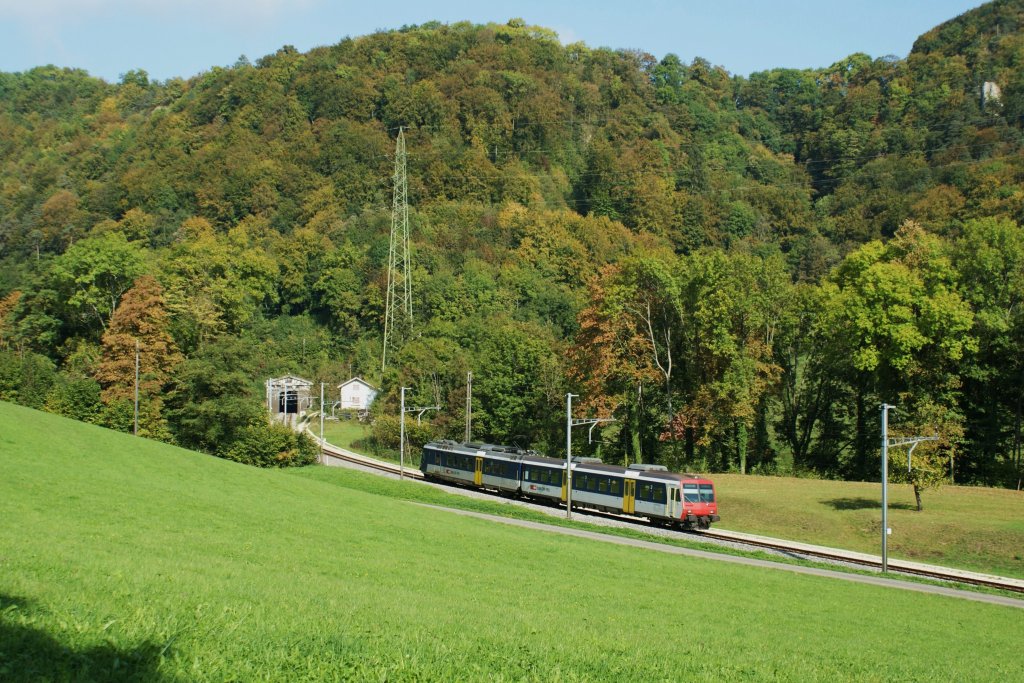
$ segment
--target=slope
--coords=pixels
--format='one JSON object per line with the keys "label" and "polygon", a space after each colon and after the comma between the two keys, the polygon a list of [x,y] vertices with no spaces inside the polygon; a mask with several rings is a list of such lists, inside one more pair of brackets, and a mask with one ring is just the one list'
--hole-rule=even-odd
{"label": "slope", "polygon": [[[1020,611],[749,570],[602,546],[577,539],[531,534],[408,504],[273,471],[257,470],[0,403],[0,677],[11,681],[47,679],[110,680],[621,680],[710,677],[774,679],[1019,678],[1024,672],[1014,654],[1021,621]],[[908,652],[894,635],[907,624],[915,625],[916,647]],[[863,609],[885,601],[889,611]]]}

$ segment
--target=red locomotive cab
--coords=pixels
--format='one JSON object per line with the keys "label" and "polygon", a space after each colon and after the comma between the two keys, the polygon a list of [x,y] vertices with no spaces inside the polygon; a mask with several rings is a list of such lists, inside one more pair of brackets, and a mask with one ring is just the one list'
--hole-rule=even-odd
{"label": "red locomotive cab", "polygon": [[683,508],[681,512],[681,521],[689,526],[698,526],[702,528],[709,528],[711,523],[720,520],[714,486],[710,480],[698,478],[681,480]]}

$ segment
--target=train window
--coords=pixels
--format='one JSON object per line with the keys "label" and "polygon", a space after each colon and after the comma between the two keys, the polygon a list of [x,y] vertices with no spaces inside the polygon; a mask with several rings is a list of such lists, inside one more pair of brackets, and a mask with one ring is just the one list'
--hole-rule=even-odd
{"label": "train window", "polygon": [[700,502],[700,496],[698,486],[694,484],[684,484],[684,498],[685,502],[692,503]]}
{"label": "train window", "polygon": [[701,484],[699,488],[700,488],[700,498],[702,502],[715,502],[714,490],[712,485],[706,484]]}
{"label": "train window", "polygon": [[587,484],[587,489],[592,492],[597,490],[598,478],[592,476],[588,477]]}
{"label": "train window", "polygon": [[599,480],[598,491],[606,494],[608,491],[609,481],[606,477]]}
{"label": "train window", "polygon": [[654,485],[653,490],[653,496],[654,502],[664,504],[666,501],[666,487],[663,485]]}
{"label": "train window", "polygon": [[621,480],[617,479],[612,479],[611,482],[610,492],[614,495],[621,495]]}

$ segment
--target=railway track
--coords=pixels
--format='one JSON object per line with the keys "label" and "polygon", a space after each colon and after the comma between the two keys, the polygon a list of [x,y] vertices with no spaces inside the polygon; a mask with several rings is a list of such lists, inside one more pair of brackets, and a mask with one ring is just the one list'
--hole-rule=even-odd
{"label": "railway track", "polygon": [[[755,549],[764,549],[782,553],[792,557],[851,564],[881,571],[881,559],[871,555],[723,530],[695,530],[678,533],[683,535],[743,545]],[[980,586],[1024,594],[1024,580],[982,574],[935,566],[897,560],[889,560],[888,565],[890,572],[918,576],[948,582]],[[354,464],[374,471],[416,480],[424,480],[423,474],[419,470],[407,467],[402,470],[399,465],[366,457],[324,442],[321,446],[324,464],[340,463]],[[612,518],[640,526],[649,527],[649,523],[630,517],[602,513],[574,507],[574,512]]]}

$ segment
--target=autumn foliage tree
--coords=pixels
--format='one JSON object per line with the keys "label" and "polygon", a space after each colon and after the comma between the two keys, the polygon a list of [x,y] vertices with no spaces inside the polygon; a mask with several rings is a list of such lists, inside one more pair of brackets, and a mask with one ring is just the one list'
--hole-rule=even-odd
{"label": "autumn foliage tree", "polygon": [[102,356],[95,372],[95,377],[103,387],[102,399],[108,405],[134,398],[137,347],[138,351],[139,394],[146,404],[142,414],[148,418],[143,422],[150,422],[149,431],[155,433],[162,420],[159,415],[161,402],[160,392],[169,383],[173,369],[183,359],[168,331],[169,317],[164,303],[162,287],[153,276],[145,275],[136,279],[131,289],[126,292],[111,318],[110,324],[102,339]]}

